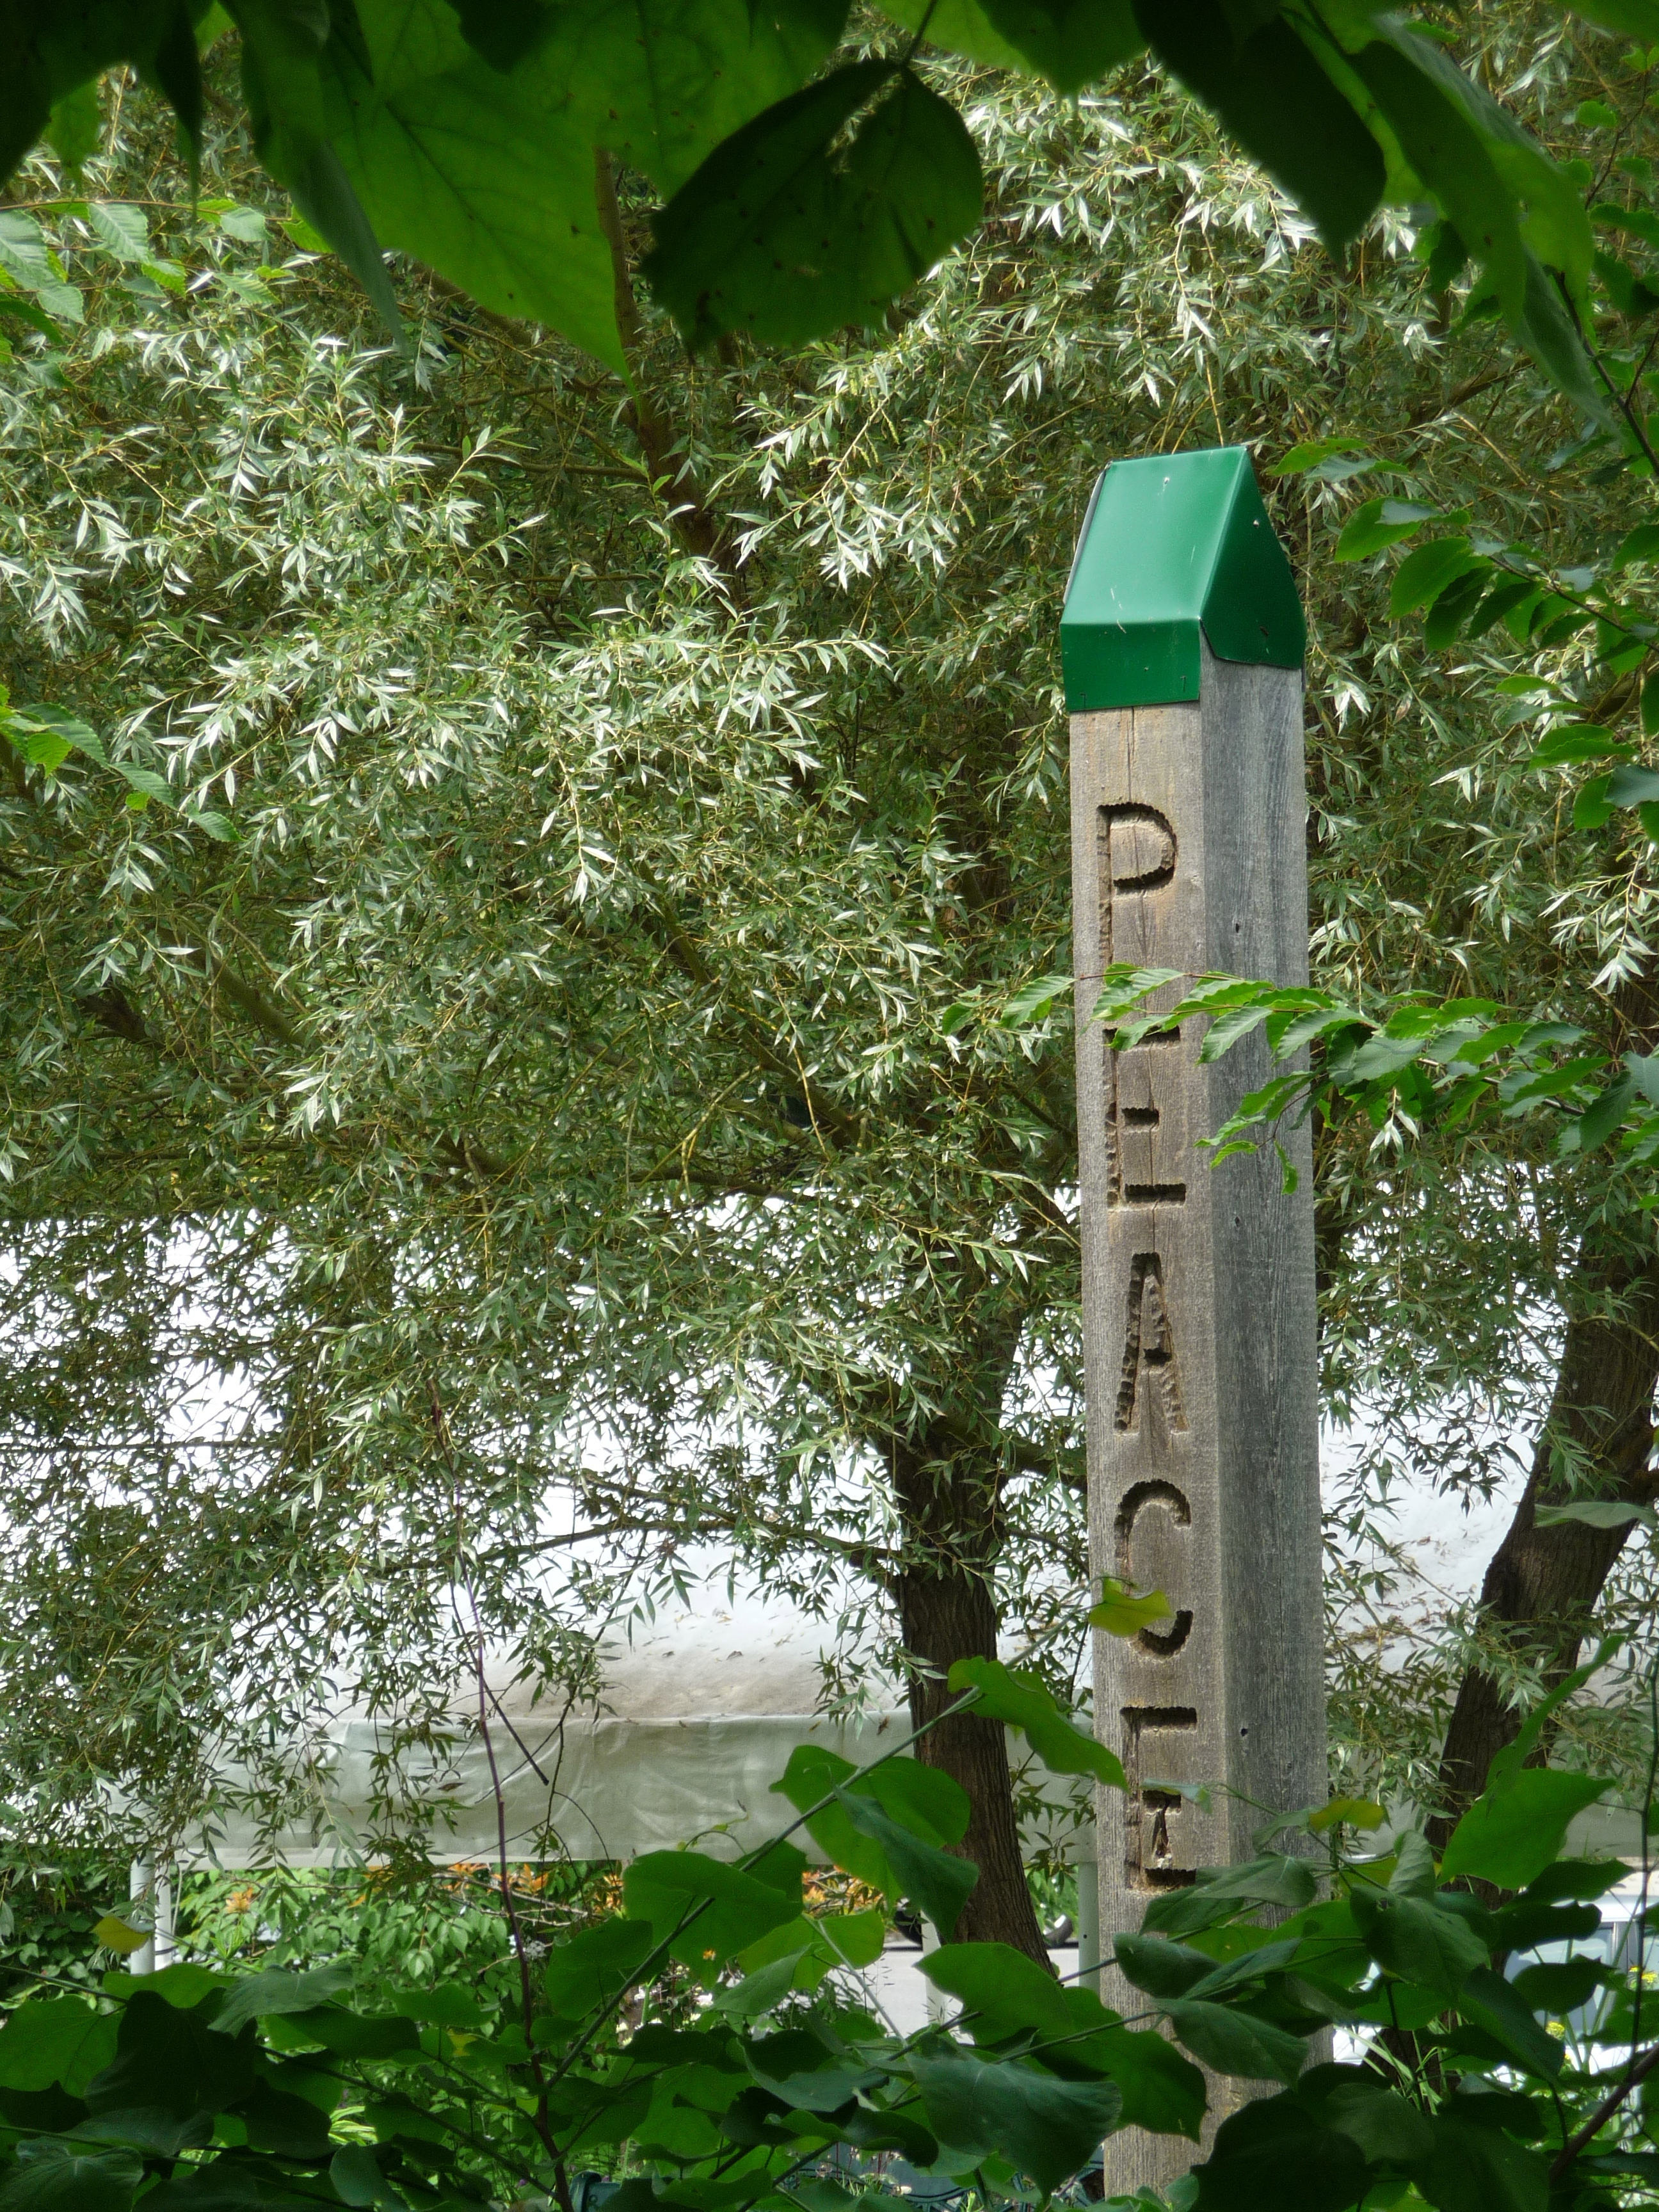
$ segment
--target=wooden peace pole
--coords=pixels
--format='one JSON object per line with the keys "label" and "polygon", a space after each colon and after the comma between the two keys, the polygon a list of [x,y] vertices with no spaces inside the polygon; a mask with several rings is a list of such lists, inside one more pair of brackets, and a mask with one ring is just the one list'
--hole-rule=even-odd
{"label": "wooden peace pole", "polygon": [[[1095,1652],[1096,1729],[1124,1762],[1129,1792],[1100,1791],[1097,1809],[1100,1943],[1138,1925],[1149,1900],[1209,1866],[1246,1856],[1267,1813],[1322,1802],[1326,1793],[1311,1143],[1305,1129],[1283,1139],[1299,1181],[1290,1194],[1272,1146],[1215,1166],[1198,1145],[1270,1071],[1261,1037],[1203,1067],[1194,1021],[1117,1054],[1089,1017],[1110,963],[1305,982],[1308,957],[1301,675],[1304,632],[1294,585],[1242,448],[1116,462],[1100,480],[1080,541],[1061,624],[1071,729],[1080,1195],[1091,1550],[1095,1573],[1167,1591],[1176,1614],[1131,1641],[1100,1635]],[[1166,2180],[1190,2163],[1191,2146],[1130,2129],[1107,2143],[1109,2194]],[[1147,2006],[1107,1965],[1102,1994],[1127,2014]],[[1209,1803],[1197,1804],[1172,1784],[1210,1785]]]}

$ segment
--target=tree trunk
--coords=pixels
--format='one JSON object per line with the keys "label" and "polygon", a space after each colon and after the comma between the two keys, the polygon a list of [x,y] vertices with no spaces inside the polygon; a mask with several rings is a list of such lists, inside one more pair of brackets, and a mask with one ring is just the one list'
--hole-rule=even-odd
{"label": "tree trunk", "polygon": [[[1569,1320],[1550,1413],[1537,1442],[1530,1478],[1509,1529],[1488,1565],[1480,1598],[1485,1619],[1522,1659],[1541,1666],[1547,1680],[1556,1683],[1572,1669],[1604,1584],[1630,1530],[1628,1527],[1601,1530],[1577,1522],[1540,1528],[1534,1518],[1540,1503],[1563,1502],[1571,1493],[1557,1472],[1561,1455],[1583,1463],[1577,1495],[1647,1503],[1659,1496],[1659,1478],[1648,1466],[1654,1440],[1653,1400],[1659,1380],[1659,1260],[1587,1246],[1577,1265],[1575,1302],[1584,1310]],[[1461,1811],[1480,1792],[1493,1757],[1517,1735],[1522,1716],[1505,1706],[1498,1680],[1473,1668],[1462,1682],[1443,1752],[1439,1785],[1447,1810],[1429,1824],[1431,1841],[1443,1845]]]}
{"label": "tree trunk", "polygon": [[[988,1573],[994,1552],[996,1483],[994,1474],[901,1446],[891,1455],[913,1563],[897,1577],[896,1594],[903,1644],[915,1660],[908,1691],[913,1726],[921,1728],[954,1700],[945,1681],[952,1662],[971,1656],[997,1657],[998,1617]],[[1027,1884],[1013,1809],[1012,1778],[1004,1726],[963,1715],[939,1723],[915,1746],[917,1758],[950,1775],[965,1790],[971,1808],[969,1828],[957,1851],[979,1867],[980,1877],[957,1923],[952,1940],[1005,1942],[1051,1968]]]}

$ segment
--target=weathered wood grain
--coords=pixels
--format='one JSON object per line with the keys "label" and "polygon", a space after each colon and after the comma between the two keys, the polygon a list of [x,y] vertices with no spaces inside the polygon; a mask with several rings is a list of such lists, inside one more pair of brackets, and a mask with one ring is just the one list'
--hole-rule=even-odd
{"label": "weathered wood grain", "polygon": [[[1300,1185],[1289,1195],[1272,1148],[1212,1165],[1198,1145],[1270,1071],[1260,1036],[1208,1068],[1199,1064],[1200,1023],[1115,1055],[1088,1017],[1110,962],[1304,981],[1308,973],[1301,674],[1214,660],[1206,649],[1199,703],[1079,714],[1072,721],[1074,936],[1079,1036],[1079,1158],[1091,1542],[1094,1571],[1167,1590],[1177,1616],[1133,1640],[1097,1638],[1096,1726],[1126,1764],[1130,1792],[1101,1791],[1097,1808],[1101,1938],[1135,1926],[1153,1894],[1190,1881],[1195,1869],[1245,1855],[1265,1813],[1322,1801],[1325,1787],[1316,1361],[1310,1141],[1307,1130],[1284,1138]],[[1129,2130],[1107,2145],[1109,2191],[1165,2181],[1188,2166],[1191,2147]],[[1108,1970],[1103,1993],[1127,2012],[1145,2003]],[[1207,1810],[1158,1784],[1212,1784]]]}

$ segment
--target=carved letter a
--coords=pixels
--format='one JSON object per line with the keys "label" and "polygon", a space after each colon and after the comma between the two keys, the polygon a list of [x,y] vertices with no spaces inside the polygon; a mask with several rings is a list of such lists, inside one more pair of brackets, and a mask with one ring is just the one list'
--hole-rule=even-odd
{"label": "carved letter a", "polygon": [[1172,1432],[1187,1429],[1171,1320],[1164,1294],[1160,1258],[1154,1253],[1136,1254],[1132,1263],[1123,1359],[1115,1412],[1115,1427],[1121,1432],[1135,1432],[1139,1428],[1143,1370],[1149,1392],[1155,1393],[1167,1429]]}

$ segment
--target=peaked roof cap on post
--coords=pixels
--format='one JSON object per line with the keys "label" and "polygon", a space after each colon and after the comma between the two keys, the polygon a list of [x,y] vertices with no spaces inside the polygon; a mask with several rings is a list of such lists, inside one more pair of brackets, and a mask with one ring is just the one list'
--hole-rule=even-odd
{"label": "peaked roof cap on post", "polygon": [[1083,526],[1060,620],[1066,706],[1072,713],[1198,700],[1200,694],[1200,630],[1217,659],[1299,668],[1305,649],[1305,625],[1290,566],[1265,511],[1247,449],[1236,446],[1115,461],[1099,477]]}

